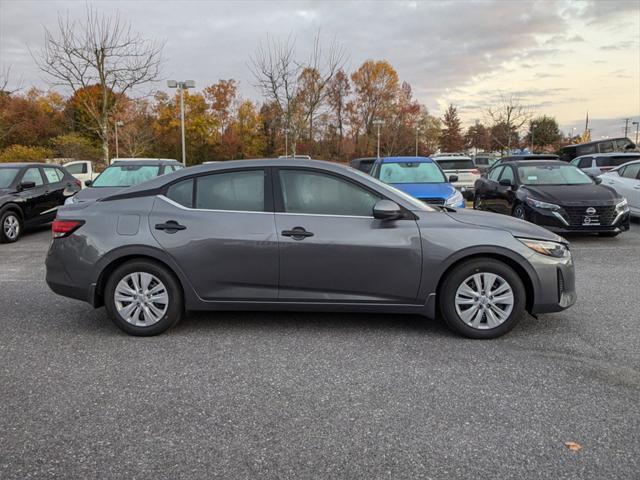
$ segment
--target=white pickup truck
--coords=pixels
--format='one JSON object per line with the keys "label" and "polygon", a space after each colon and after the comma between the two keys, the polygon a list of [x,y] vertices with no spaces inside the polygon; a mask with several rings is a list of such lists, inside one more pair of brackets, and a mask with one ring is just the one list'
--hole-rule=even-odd
{"label": "white pickup truck", "polygon": [[85,187],[85,181],[92,181],[98,176],[98,172],[94,170],[92,162],[87,160],[79,160],[65,163],[62,165],[71,175],[80,180],[83,188]]}

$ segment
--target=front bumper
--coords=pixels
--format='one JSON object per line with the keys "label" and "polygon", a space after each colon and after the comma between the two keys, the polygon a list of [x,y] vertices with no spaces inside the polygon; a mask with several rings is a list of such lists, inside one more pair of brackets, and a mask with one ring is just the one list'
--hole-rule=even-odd
{"label": "front bumper", "polygon": [[552,313],[564,310],[572,306],[577,301],[577,295],[575,289],[575,278],[574,263],[571,254],[564,258],[560,259],[549,257],[536,253],[529,259],[538,274],[539,284],[531,310],[532,314]]}
{"label": "front bumper", "polygon": [[629,211],[616,214],[612,221],[600,224],[588,223],[584,223],[581,221],[572,221],[572,218],[562,210],[558,211],[553,211],[546,209],[541,209],[526,205],[525,207],[527,220],[535,224],[557,233],[581,233],[620,232],[629,230],[630,226],[630,215]]}

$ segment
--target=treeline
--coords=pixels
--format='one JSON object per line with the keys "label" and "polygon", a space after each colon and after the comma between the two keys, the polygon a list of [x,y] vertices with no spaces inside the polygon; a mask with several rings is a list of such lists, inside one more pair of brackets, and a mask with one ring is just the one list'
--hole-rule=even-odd
{"label": "treeline", "polygon": [[[451,152],[472,148],[488,151],[505,150],[524,146],[540,150],[556,149],[563,140],[555,119],[544,116],[533,119],[530,111],[514,96],[504,96],[501,101],[487,106],[484,120],[464,130],[456,107],[452,104],[441,118],[431,115],[426,106],[415,99],[411,87],[386,60],[367,60],[351,73],[344,70],[344,52],[333,43],[324,54],[317,36],[312,54],[303,61],[297,57],[294,43],[268,40],[258,47],[250,62],[256,85],[263,99],[257,103],[240,95],[238,81],[229,79],[184,92],[187,164],[197,164],[204,161],[267,157],[297,153],[328,160],[345,161],[351,158],[376,155],[378,138],[382,155],[426,155],[438,150]],[[69,26],[61,21],[58,32],[46,32],[46,44],[36,62],[52,79],[52,85],[64,85],[74,93],[65,98],[55,88],[45,92],[32,88],[27,91],[11,91],[0,81],[0,161],[33,160],[56,157],[101,160],[105,163],[111,156],[181,158],[180,117],[180,95],[159,90],[143,98],[134,97],[131,92],[141,85],[159,80],[160,47],[130,33],[130,26],[89,10],[83,24]],[[96,52],[107,52],[108,59],[91,57]]]}

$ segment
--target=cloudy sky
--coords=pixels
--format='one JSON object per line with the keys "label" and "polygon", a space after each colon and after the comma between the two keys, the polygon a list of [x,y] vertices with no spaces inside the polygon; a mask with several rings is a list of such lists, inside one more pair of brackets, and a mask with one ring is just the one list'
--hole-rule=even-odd
{"label": "cloudy sky", "polygon": [[46,88],[47,84],[34,65],[29,49],[36,51],[43,45],[43,27],[55,29],[58,14],[81,18],[88,2],[107,14],[116,11],[144,36],[165,41],[163,78],[194,79],[200,87],[223,78],[235,78],[241,82],[243,95],[259,100],[248,66],[249,58],[265,35],[295,38],[300,57],[304,55],[317,31],[326,42],[337,39],[348,53],[347,69],[356,69],[365,59],[388,59],[397,70],[401,78],[412,85],[415,96],[438,115],[450,101],[460,107],[465,124],[484,117],[483,111],[502,93],[518,95],[538,113],[556,116],[564,131],[582,130],[587,109],[594,137],[622,135],[625,117],[640,120],[640,0],[616,1],[428,1],[366,2],[322,1],[172,1],[164,0],[56,1],[0,0],[0,69],[10,67],[13,79],[22,78],[22,84]]}

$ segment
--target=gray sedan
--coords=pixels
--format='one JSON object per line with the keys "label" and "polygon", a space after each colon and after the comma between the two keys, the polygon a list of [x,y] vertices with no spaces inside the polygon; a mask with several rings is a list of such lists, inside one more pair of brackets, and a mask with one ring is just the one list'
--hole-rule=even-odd
{"label": "gray sedan", "polygon": [[511,330],[526,311],[534,314],[564,310],[575,302],[573,261],[566,240],[545,229],[515,218],[482,212],[429,206],[357,170],[321,161],[282,159],[231,161],[185,169],[118,192],[99,201],[74,204],[61,209],[53,226],[53,239],[47,257],[47,283],[56,293],[88,302],[95,307],[105,306],[116,326],[133,335],[157,335],[177,323],[187,310],[275,310],[410,313],[432,317],[441,316],[452,329],[471,338],[494,338]]}

